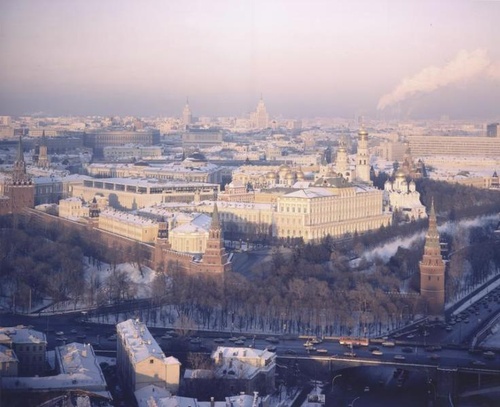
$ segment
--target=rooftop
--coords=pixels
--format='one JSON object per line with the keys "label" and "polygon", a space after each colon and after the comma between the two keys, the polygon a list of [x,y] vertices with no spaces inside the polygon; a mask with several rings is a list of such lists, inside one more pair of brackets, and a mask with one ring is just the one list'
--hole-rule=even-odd
{"label": "rooftop", "polygon": [[118,335],[123,344],[124,348],[128,351],[131,362],[134,364],[138,363],[148,358],[155,358],[161,360],[166,364],[181,364],[175,357],[166,357],[158,344],[149,331],[145,324],[136,319],[129,319],[116,325]]}

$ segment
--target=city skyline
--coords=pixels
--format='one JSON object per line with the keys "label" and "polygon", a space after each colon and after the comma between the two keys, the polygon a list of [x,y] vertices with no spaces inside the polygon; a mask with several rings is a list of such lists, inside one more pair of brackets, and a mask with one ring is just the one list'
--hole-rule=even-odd
{"label": "city skyline", "polygon": [[208,3],[192,1],[151,2],[119,1],[27,1],[2,3],[0,17],[2,32],[0,70],[3,74],[0,90],[0,112],[10,115],[32,114],[40,111],[55,115],[94,115],[181,116],[187,95],[194,116],[241,116],[254,110],[262,93],[270,116],[301,117],[325,116],[348,117],[359,115],[375,118],[435,118],[445,114],[454,119],[497,119],[500,99],[500,52],[495,42],[500,36],[497,19],[500,2],[467,0],[438,2],[348,1],[215,1]]}

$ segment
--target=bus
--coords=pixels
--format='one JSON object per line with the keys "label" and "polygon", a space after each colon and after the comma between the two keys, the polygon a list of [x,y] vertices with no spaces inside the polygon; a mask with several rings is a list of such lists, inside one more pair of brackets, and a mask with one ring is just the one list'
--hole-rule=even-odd
{"label": "bus", "polygon": [[339,342],[341,345],[352,346],[368,346],[369,344],[369,339],[367,338],[363,338],[345,337],[341,337],[340,339],[339,337]]}

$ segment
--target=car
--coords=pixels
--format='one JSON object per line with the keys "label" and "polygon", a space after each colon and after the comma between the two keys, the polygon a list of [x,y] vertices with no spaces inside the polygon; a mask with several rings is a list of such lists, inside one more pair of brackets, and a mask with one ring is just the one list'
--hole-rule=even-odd
{"label": "car", "polygon": [[235,341],[234,344],[237,345],[241,346],[245,344],[245,342],[243,340],[239,339]]}
{"label": "car", "polygon": [[344,352],[344,356],[352,357],[356,357],[356,353],[352,352]]}
{"label": "car", "polygon": [[55,333],[57,336],[63,336],[64,334],[64,332],[63,331],[59,331]]}
{"label": "car", "polygon": [[474,360],[470,362],[471,365],[476,366],[483,366],[487,365],[483,362],[478,360]]}
{"label": "car", "polygon": [[279,343],[279,339],[275,337],[268,337],[265,339],[267,342],[274,343]]}
{"label": "car", "polygon": [[383,341],[381,345],[385,347],[395,347],[395,343],[391,341],[385,341],[384,343]]}
{"label": "car", "polygon": [[219,343],[223,343],[226,341],[222,338],[215,338],[214,341],[216,343],[221,344]]}
{"label": "car", "polygon": [[397,360],[405,360],[405,356],[397,354],[395,356],[394,354],[394,359]]}
{"label": "car", "polygon": [[310,341],[314,344],[319,344],[323,342],[323,340],[319,338],[314,338]]}
{"label": "car", "polygon": [[277,348],[276,346],[272,345],[268,346],[265,348],[270,352],[276,352]]}
{"label": "car", "polygon": [[82,340],[86,339],[86,335],[84,334],[80,334],[76,336],[77,339]]}
{"label": "car", "polygon": [[402,351],[406,353],[411,353],[413,352],[413,348],[409,347],[404,347],[403,346]]}
{"label": "car", "polygon": [[365,392],[369,392],[370,391],[370,387],[369,386],[365,386],[364,391]]}
{"label": "car", "polygon": [[77,334],[77,330],[75,329],[71,329],[70,333],[75,334]]}
{"label": "car", "polygon": [[379,347],[375,346],[371,346],[369,349],[370,352],[377,351],[379,350]]}
{"label": "car", "polygon": [[323,348],[319,348],[318,350],[317,348],[317,353],[324,354],[328,353],[328,350]]}
{"label": "car", "polygon": [[440,356],[436,354],[433,354],[428,357],[432,360],[439,360]]}
{"label": "car", "polygon": [[117,336],[118,335],[114,334],[110,336],[106,339],[109,341],[117,341]]}
{"label": "car", "polygon": [[197,337],[195,338],[190,339],[190,343],[193,344],[201,344],[202,341],[201,338]]}
{"label": "car", "polygon": [[161,336],[162,341],[163,340],[167,340],[172,339],[172,335],[168,334],[165,334]]}
{"label": "car", "polygon": [[296,355],[297,352],[295,350],[291,349],[286,349],[285,352],[285,354],[292,355]]}
{"label": "car", "polygon": [[377,356],[382,356],[383,354],[383,352],[379,350],[374,350],[370,353],[372,353],[372,355]]}
{"label": "car", "polygon": [[453,328],[451,327],[453,326],[447,325],[445,329],[445,330],[449,332],[452,331]]}
{"label": "car", "polygon": [[487,359],[494,359],[495,357],[495,353],[491,351],[485,351],[484,353],[483,351],[483,356]]}
{"label": "car", "polygon": [[415,338],[415,335],[414,334],[410,334],[406,336],[407,339],[411,339]]}

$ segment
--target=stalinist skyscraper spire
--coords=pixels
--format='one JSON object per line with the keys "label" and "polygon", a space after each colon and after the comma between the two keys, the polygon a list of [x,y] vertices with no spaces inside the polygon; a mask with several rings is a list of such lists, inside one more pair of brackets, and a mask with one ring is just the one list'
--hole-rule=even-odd
{"label": "stalinist skyscraper spire", "polygon": [[426,236],[423,257],[419,264],[420,270],[420,291],[421,295],[427,302],[427,315],[432,319],[444,319],[445,291],[445,264],[441,255],[441,249],[437,227],[437,223],[433,199],[429,215],[429,227]]}
{"label": "stalinist skyscraper spire", "polygon": [[256,110],[253,114],[253,127],[259,129],[264,129],[268,127],[269,125],[269,116],[266,109],[263,99],[261,94],[261,97],[258,103]]}

